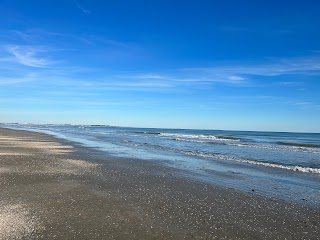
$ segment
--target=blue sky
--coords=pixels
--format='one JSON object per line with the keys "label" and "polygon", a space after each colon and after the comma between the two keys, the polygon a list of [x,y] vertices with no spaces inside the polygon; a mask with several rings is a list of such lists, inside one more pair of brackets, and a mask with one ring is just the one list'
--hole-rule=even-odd
{"label": "blue sky", "polygon": [[81,0],[0,0],[0,122],[62,123],[85,124],[105,124],[125,126],[247,130],[288,131],[320,132],[320,32],[319,1],[227,1],[201,0],[193,1],[141,0],[97,1]]}

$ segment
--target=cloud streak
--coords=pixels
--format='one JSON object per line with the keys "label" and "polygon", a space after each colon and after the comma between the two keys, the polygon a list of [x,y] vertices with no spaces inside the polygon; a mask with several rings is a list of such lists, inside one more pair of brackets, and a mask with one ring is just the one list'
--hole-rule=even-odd
{"label": "cloud streak", "polygon": [[76,0],[72,1],[74,2],[78,9],[80,9],[82,13],[86,14],[87,15],[91,14],[91,11],[85,8]]}
{"label": "cloud streak", "polygon": [[0,86],[16,85],[20,85],[26,83],[33,82],[34,80],[35,79],[31,76],[27,76],[25,77],[21,77],[7,78],[9,77],[5,78],[0,78]]}
{"label": "cloud streak", "polygon": [[[166,82],[171,83],[172,88],[183,84],[197,86],[197,85],[220,84],[225,84],[233,86],[244,86],[248,83],[254,81],[255,78],[260,76],[265,77],[277,77],[285,75],[320,75],[320,57],[304,57],[306,58],[289,59],[274,61],[274,63],[238,65],[229,65],[200,68],[188,68],[159,72],[151,72],[137,73],[125,76],[118,76],[119,79],[132,79],[135,81]],[[297,83],[288,81],[284,82],[283,81],[278,84],[285,85],[297,85]]]}
{"label": "cloud streak", "polygon": [[48,59],[38,56],[42,53],[47,51],[41,48],[15,45],[11,45],[6,47],[5,46],[5,50],[11,55],[11,58],[7,58],[7,61],[12,61],[23,65],[26,66],[38,68],[44,68],[49,66],[50,65],[50,61]]}
{"label": "cloud streak", "polygon": [[203,74],[209,76],[224,77],[228,77],[228,75],[231,80],[230,76],[238,76],[237,78],[233,77],[234,81],[235,79],[242,80],[247,76],[279,76],[283,75],[306,74],[320,74],[320,57],[305,57],[307,58],[293,59],[289,59],[281,60],[275,63],[271,64],[249,65],[241,65],[221,66],[205,68],[188,68],[183,70],[190,73],[194,73]]}

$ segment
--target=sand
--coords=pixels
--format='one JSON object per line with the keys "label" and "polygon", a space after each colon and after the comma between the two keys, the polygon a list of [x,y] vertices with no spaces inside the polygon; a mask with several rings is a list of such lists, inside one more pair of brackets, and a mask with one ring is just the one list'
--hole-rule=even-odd
{"label": "sand", "polygon": [[320,207],[312,207],[297,203],[291,203],[272,198],[263,197],[254,192],[247,193],[232,189],[226,189],[185,178],[175,170],[142,160],[110,157],[105,153],[43,134],[16,130],[0,129],[0,239],[320,239]]}

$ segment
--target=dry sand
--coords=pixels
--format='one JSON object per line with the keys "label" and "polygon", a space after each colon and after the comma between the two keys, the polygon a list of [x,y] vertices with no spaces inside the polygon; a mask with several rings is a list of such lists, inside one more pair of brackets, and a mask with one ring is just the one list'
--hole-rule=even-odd
{"label": "dry sand", "polygon": [[174,170],[136,159],[116,159],[98,151],[66,142],[44,134],[4,129],[0,129],[0,239],[320,239],[320,207],[313,208],[285,202],[275,199],[258,197],[253,193],[245,193],[230,189],[224,189],[181,178]]}

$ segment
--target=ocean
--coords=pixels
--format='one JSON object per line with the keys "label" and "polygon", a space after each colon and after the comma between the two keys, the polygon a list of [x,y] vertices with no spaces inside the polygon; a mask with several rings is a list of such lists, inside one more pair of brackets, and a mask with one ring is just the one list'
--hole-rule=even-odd
{"label": "ocean", "polygon": [[273,197],[295,202],[301,201],[305,204],[320,205],[320,133],[259,132],[253,131],[196,130],[184,129],[161,129],[94,126],[11,124],[2,124],[1,127],[29,130],[46,133],[104,151],[108,155],[120,158],[128,158],[152,161],[177,170],[176,174],[182,177],[220,186],[254,193],[262,196]]}

